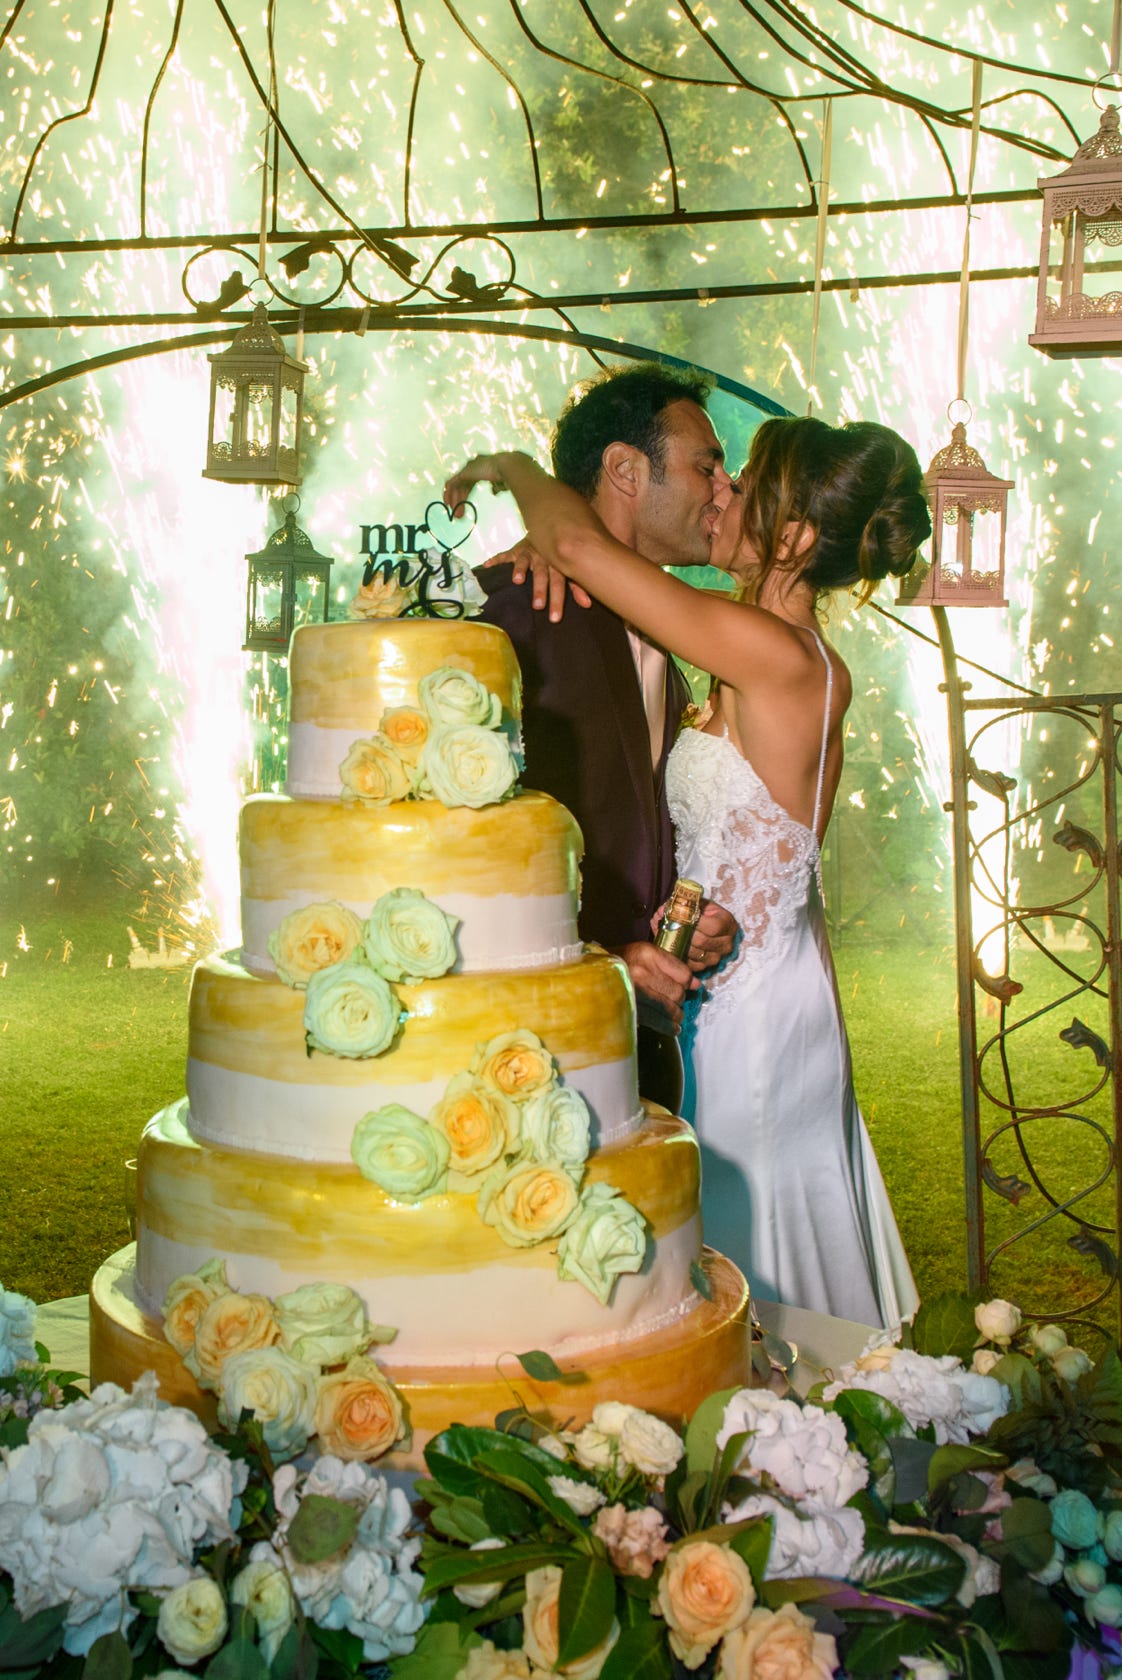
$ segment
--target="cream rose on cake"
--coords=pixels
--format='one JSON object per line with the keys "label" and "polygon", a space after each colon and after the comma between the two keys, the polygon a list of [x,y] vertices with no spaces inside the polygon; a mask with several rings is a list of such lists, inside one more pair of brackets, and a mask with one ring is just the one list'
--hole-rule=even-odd
{"label": "cream rose on cake", "polygon": [[604,1306],[608,1304],[617,1276],[638,1272],[644,1263],[647,1249],[647,1223],[642,1213],[609,1184],[593,1183],[581,1192],[578,1210],[562,1236],[558,1252],[558,1277],[583,1284]]}
{"label": "cream rose on cake", "polygon": [[353,1289],[339,1283],[319,1282],[304,1285],[274,1300],[274,1312],[282,1333],[282,1346],[295,1359],[318,1368],[342,1364],[350,1357],[365,1350],[375,1336],[368,1321],[365,1304]]}
{"label": "cream rose on cake", "polygon": [[295,988],[304,989],[313,974],[348,959],[361,943],[363,929],[359,917],[352,911],[334,901],[306,905],[286,915],[268,938],[268,950],[273,959],[279,980]]}
{"label": "cream rose on cake", "polygon": [[511,791],[517,779],[519,766],[505,735],[474,725],[459,725],[437,728],[424,747],[419,761],[420,787],[430,796],[448,807],[465,807],[476,809],[502,801]]}
{"label": "cream rose on cake", "polygon": [[387,981],[410,984],[441,976],[451,969],[456,959],[454,935],[459,920],[446,913],[417,889],[402,886],[383,894],[376,902],[361,929],[363,949],[367,962]]}
{"label": "cream rose on cake", "polygon": [[418,687],[418,697],[422,707],[435,723],[442,726],[470,725],[489,730],[495,729],[502,719],[502,701],[473,675],[462,668],[446,666],[435,670],[420,680]]}
{"label": "cream rose on cake", "polygon": [[483,1183],[479,1195],[479,1212],[485,1223],[492,1225],[507,1244],[514,1247],[529,1247],[559,1236],[574,1215],[578,1205],[578,1192],[572,1178],[558,1162],[519,1162],[510,1167],[497,1167]]}
{"label": "cream rose on cake", "polygon": [[518,1106],[494,1087],[468,1072],[452,1077],[441,1099],[430,1113],[429,1122],[445,1136],[449,1145],[449,1182],[451,1188],[462,1188],[458,1180],[473,1180],[493,1166],[503,1156],[517,1150],[520,1134],[520,1112]]}
{"label": "cream rose on cake", "polygon": [[533,1031],[519,1030],[494,1037],[478,1049],[472,1070],[482,1080],[516,1103],[522,1103],[555,1083],[554,1061],[540,1038]]}
{"label": "cream rose on cake", "polygon": [[314,1420],[322,1451],[344,1460],[367,1460],[379,1457],[389,1450],[403,1433],[403,1416],[400,1398],[375,1362],[365,1358],[353,1358],[343,1371],[323,1377],[319,1384]]}
{"label": "cream rose on cake", "polygon": [[351,1154],[360,1172],[392,1197],[411,1201],[444,1189],[450,1151],[448,1139],[437,1127],[399,1104],[390,1104],[365,1116],[357,1123],[351,1144]]}
{"label": "cream rose on cake", "polygon": [[432,730],[432,721],[428,713],[420,706],[401,705],[385,709],[379,722],[377,734],[389,742],[405,764],[415,767]]}
{"label": "cream rose on cake", "polygon": [[401,1004],[389,984],[366,963],[352,959],[313,974],[307,984],[304,1014],[304,1024],[308,1048],[352,1059],[377,1056],[390,1047],[397,1034],[401,1019]]}
{"label": "cream rose on cake", "polygon": [[386,737],[377,736],[355,740],[340,765],[343,801],[358,801],[366,805],[380,806],[408,797],[413,790],[413,782],[409,767]]}
{"label": "cream rose on cake", "polygon": [[305,1364],[278,1346],[242,1350],[227,1357],[221,1368],[219,1396],[219,1420],[228,1428],[235,1428],[244,1409],[252,1412],[261,1425],[265,1441],[276,1460],[291,1458],[304,1451],[314,1426],[318,1370]]}
{"label": "cream rose on cake", "polygon": [[530,1096],[523,1106],[521,1120],[521,1148],[529,1159],[558,1161],[578,1177],[589,1153],[591,1120],[587,1104],[577,1091],[558,1085],[553,1085]]}

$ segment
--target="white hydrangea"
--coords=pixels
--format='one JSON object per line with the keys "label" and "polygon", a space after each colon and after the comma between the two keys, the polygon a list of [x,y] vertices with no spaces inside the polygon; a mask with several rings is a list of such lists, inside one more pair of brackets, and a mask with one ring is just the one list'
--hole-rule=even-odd
{"label": "white hydrangea", "polygon": [[[279,1519],[275,1540],[305,1615],[325,1628],[347,1629],[362,1640],[366,1662],[376,1662],[410,1652],[426,1614],[419,1601],[424,1578],[412,1567],[420,1549],[420,1538],[405,1538],[411,1522],[411,1507],[403,1490],[390,1487],[385,1477],[360,1461],[348,1462],[323,1454],[304,1475],[292,1464],[280,1467],[274,1477],[274,1497]],[[316,1494],[352,1504],[362,1512],[355,1536],[348,1550],[314,1566],[297,1563],[286,1545],[287,1529],[306,1494]]]}
{"label": "white hydrangea", "polygon": [[1009,1390],[994,1377],[966,1370],[959,1359],[951,1355],[934,1357],[899,1348],[885,1368],[870,1370],[853,1365],[843,1366],[838,1379],[824,1390],[823,1399],[831,1402],[845,1387],[871,1390],[897,1406],[914,1429],[932,1425],[937,1443],[966,1443],[973,1436],[982,1434],[1009,1409]]}
{"label": "white hydrangea", "polygon": [[237,1503],[248,1472],[212,1444],[196,1415],[158,1400],[155,1374],[148,1372],[137,1381],[130,1396],[114,1384],[100,1385],[89,1398],[33,1417],[26,1445],[4,1453],[0,1471],[0,1555],[13,1580],[16,1608],[24,1619],[51,1605],[68,1606],[64,1646],[70,1654],[84,1655],[100,1634],[129,1627],[136,1614],[126,1595],[139,1588],[164,1594],[190,1579],[195,1549],[232,1536],[240,1515]]}
{"label": "white hydrangea", "polygon": [[36,1362],[35,1337],[35,1305],[27,1296],[0,1287],[0,1377],[12,1376],[20,1364]]}
{"label": "white hydrangea", "polygon": [[756,1495],[724,1508],[721,1519],[729,1522],[767,1515],[773,1518],[772,1542],[765,1574],[768,1579],[814,1576],[841,1578],[849,1574],[863,1551],[865,1535],[863,1518],[857,1510],[847,1507],[814,1510],[806,1503],[796,1512],[769,1495]]}
{"label": "white hydrangea", "polygon": [[769,1475],[784,1493],[817,1511],[841,1507],[869,1481],[868,1465],[862,1455],[849,1445],[841,1418],[814,1405],[802,1405],[765,1390],[742,1390],[730,1399],[716,1442],[720,1450],[734,1434],[750,1432],[737,1467],[743,1475]]}

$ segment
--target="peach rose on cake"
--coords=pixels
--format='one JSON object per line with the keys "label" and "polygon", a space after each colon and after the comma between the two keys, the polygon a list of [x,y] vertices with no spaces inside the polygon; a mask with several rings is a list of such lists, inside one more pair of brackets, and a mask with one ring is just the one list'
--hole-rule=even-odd
{"label": "peach rose on cake", "polygon": [[403,1434],[403,1414],[400,1398],[375,1362],[361,1357],[351,1359],[343,1371],[323,1377],[319,1384],[314,1416],[315,1429],[323,1452],[344,1460],[370,1460],[384,1455]]}
{"label": "peach rose on cake", "polygon": [[408,766],[414,767],[418,764],[421,752],[431,732],[431,722],[427,713],[420,707],[401,705],[384,710],[378,726],[378,734],[386,739]]}
{"label": "peach rose on cake", "polygon": [[197,1326],[193,1348],[184,1358],[184,1363],[203,1387],[218,1388],[223,1365],[230,1356],[241,1351],[274,1346],[281,1340],[281,1329],[269,1300],[258,1294],[243,1294],[231,1291],[213,1300],[204,1311]]}
{"label": "peach rose on cake", "polygon": [[416,888],[400,887],[384,893],[374,905],[361,931],[364,952],[368,962],[386,981],[413,984],[443,975],[451,969],[456,959],[454,935],[459,920],[448,914]]}
{"label": "peach rose on cake", "polygon": [[473,1180],[494,1165],[504,1154],[513,1152],[518,1146],[520,1132],[518,1107],[494,1087],[466,1072],[453,1077],[440,1100],[430,1113],[428,1121],[446,1137],[450,1151],[448,1159],[450,1188],[464,1188],[457,1180]]}
{"label": "peach rose on cake", "polygon": [[558,1277],[583,1284],[603,1305],[608,1305],[617,1276],[622,1274],[639,1272],[644,1262],[648,1245],[647,1222],[643,1214],[610,1185],[595,1182],[582,1189],[578,1211],[562,1236],[558,1254]]}
{"label": "peach rose on cake", "polygon": [[722,1645],[717,1671],[718,1680],[827,1680],[838,1670],[837,1644],[832,1636],[817,1632],[814,1622],[789,1601],[775,1611],[763,1608],[753,1609],[745,1624],[727,1634]]}
{"label": "peach rose on cake", "polygon": [[404,1200],[418,1199],[445,1188],[449,1151],[448,1140],[439,1129],[399,1104],[387,1104],[381,1110],[369,1112],[359,1121],[352,1136],[351,1155],[362,1175],[378,1185],[387,1195]]}
{"label": "peach rose on cake", "polygon": [[567,1680],[593,1680],[599,1675],[620,1633],[618,1622],[614,1621],[608,1634],[592,1651],[560,1667],[558,1661],[560,1645],[559,1602],[562,1578],[561,1567],[547,1565],[526,1573],[526,1600],[523,1610],[523,1649],[532,1662],[549,1673],[563,1676]]}
{"label": "peach rose on cake", "polygon": [[269,937],[267,947],[276,967],[278,978],[294,988],[304,989],[313,974],[329,966],[346,960],[359,946],[362,936],[362,923],[355,913],[335,901],[306,905],[286,915]]}
{"label": "peach rose on cake", "polygon": [[352,1355],[365,1351],[374,1337],[363,1301],[352,1288],[338,1283],[321,1282],[304,1285],[274,1300],[274,1311],[282,1332],[282,1346],[298,1361],[321,1368],[344,1363]]}
{"label": "peach rose on cake", "polygon": [[418,683],[418,696],[421,706],[437,724],[450,726],[469,725],[491,730],[499,724],[502,714],[501,700],[473,675],[462,668],[444,666],[428,674]]}
{"label": "peach rose on cake", "polygon": [[224,1260],[214,1258],[204,1264],[197,1272],[180,1276],[169,1287],[163,1305],[165,1337],[183,1359],[193,1350],[198,1324],[211,1302],[231,1292],[226,1276]]}
{"label": "peach rose on cake", "polygon": [[505,734],[473,725],[437,728],[424,746],[419,763],[419,791],[450,808],[466,807],[476,809],[502,801],[511,792],[518,777],[519,766]]}
{"label": "peach rose on cake", "polygon": [[699,1668],[717,1641],[746,1622],[756,1600],[750,1572],[740,1556],[726,1546],[700,1540],[688,1542],[671,1551],[663,1566],[654,1608],[666,1619],[672,1651],[687,1669]]}
{"label": "peach rose on cake", "polygon": [[415,588],[410,584],[403,584],[393,566],[387,566],[385,570],[376,570],[369,583],[361,584],[349,604],[349,615],[358,620],[399,618],[415,599]]}
{"label": "peach rose on cake", "polygon": [[479,1193],[479,1212],[485,1223],[493,1226],[508,1245],[515,1247],[533,1246],[560,1235],[578,1208],[578,1192],[572,1179],[559,1163],[520,1162],[509,1168],[496,1168],[483,1183]]}
{"label": "peach rose on cake", "polygon": [[380,806],[408,797],[413,790],[413,781],[410,769],[390,742],[383,737],[376,735],[370,738],[360,738],[353,742],[342,762],[339,771],[342,784],[341,798],[345,801],[355,801],[374,806]]}
{"label": "peach rose on cake", "polygon": [[520,1103],[555,1084],[555,1072],[553,1058],[539,1037],[529,1030],[519,1030],[497,1036],[478,1048],[472,1070],[480,1079],[492,1085],[506,1097]]}
{"label": "peach rose on cake", "polygon": [[386,981],[364,962],[352,959],[322,970],[310,977],[305,993],[304,1024],[308,1049],[352,1059],[378,1056],[391,1046],[401,1026],[402,1009],[398,997]]}

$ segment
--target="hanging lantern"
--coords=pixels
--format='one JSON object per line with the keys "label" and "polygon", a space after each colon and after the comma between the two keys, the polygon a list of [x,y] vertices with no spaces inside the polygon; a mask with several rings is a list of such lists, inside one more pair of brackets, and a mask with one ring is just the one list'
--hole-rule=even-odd
{"label": "hanging lantern", "polygon": [[288,355],[280,335],[269,325],[264,303],[256,304],[252,321],[235,336],[228,350],[208,357],[212,367],[208,451],[203,476],[225,482],[296,485],[300,483],[299,453],[303,387],[306,364]]}
{"label": "hanging lantern", "polygon": [[1056,176],[1038,180],[1044,202],[1035,332],[1029,336],[1028,343],[1051,357],[1118,354],[1122,347],[1122,291],[1118,286],[1119,250],[1122,245],[1122,144],[1117,107],[1106,106],[1096,135],[1080,146],[1070,166]]}
{"label": "hanging lantern", "polygon": [[1007,498],[1013,483],[989,474],[979,453],[966,442],[965,422],[954,423],[951,443],[936,454],[923,480],[932,511],[932,561],[925,573],[917,566],[901,580],[897,605],[979,606],[998,607],[1008,605],[1004,595],[1004,562]]}
{"label": "hanging lantern", "polygon": [[333,560],[316,552],[307,533],[296,524],[296,508],[287,509],[283,524],[272,533],[261,551],[247,555],[248,575],[245,649],[286,654],[294,628],[309,622],[327,622],[329,607],[329,575]]}

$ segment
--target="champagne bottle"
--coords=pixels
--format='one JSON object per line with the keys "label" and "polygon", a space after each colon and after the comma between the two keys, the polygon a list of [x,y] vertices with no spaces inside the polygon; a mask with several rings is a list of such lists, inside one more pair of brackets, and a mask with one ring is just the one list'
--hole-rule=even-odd
{"label": "champagne bottle", "polygon": [[655,939],[655,945],[683,961],[687,959],[693,933],[701,914],[703,890],[699,883],[680,877],[676,882],[661,919]]}

